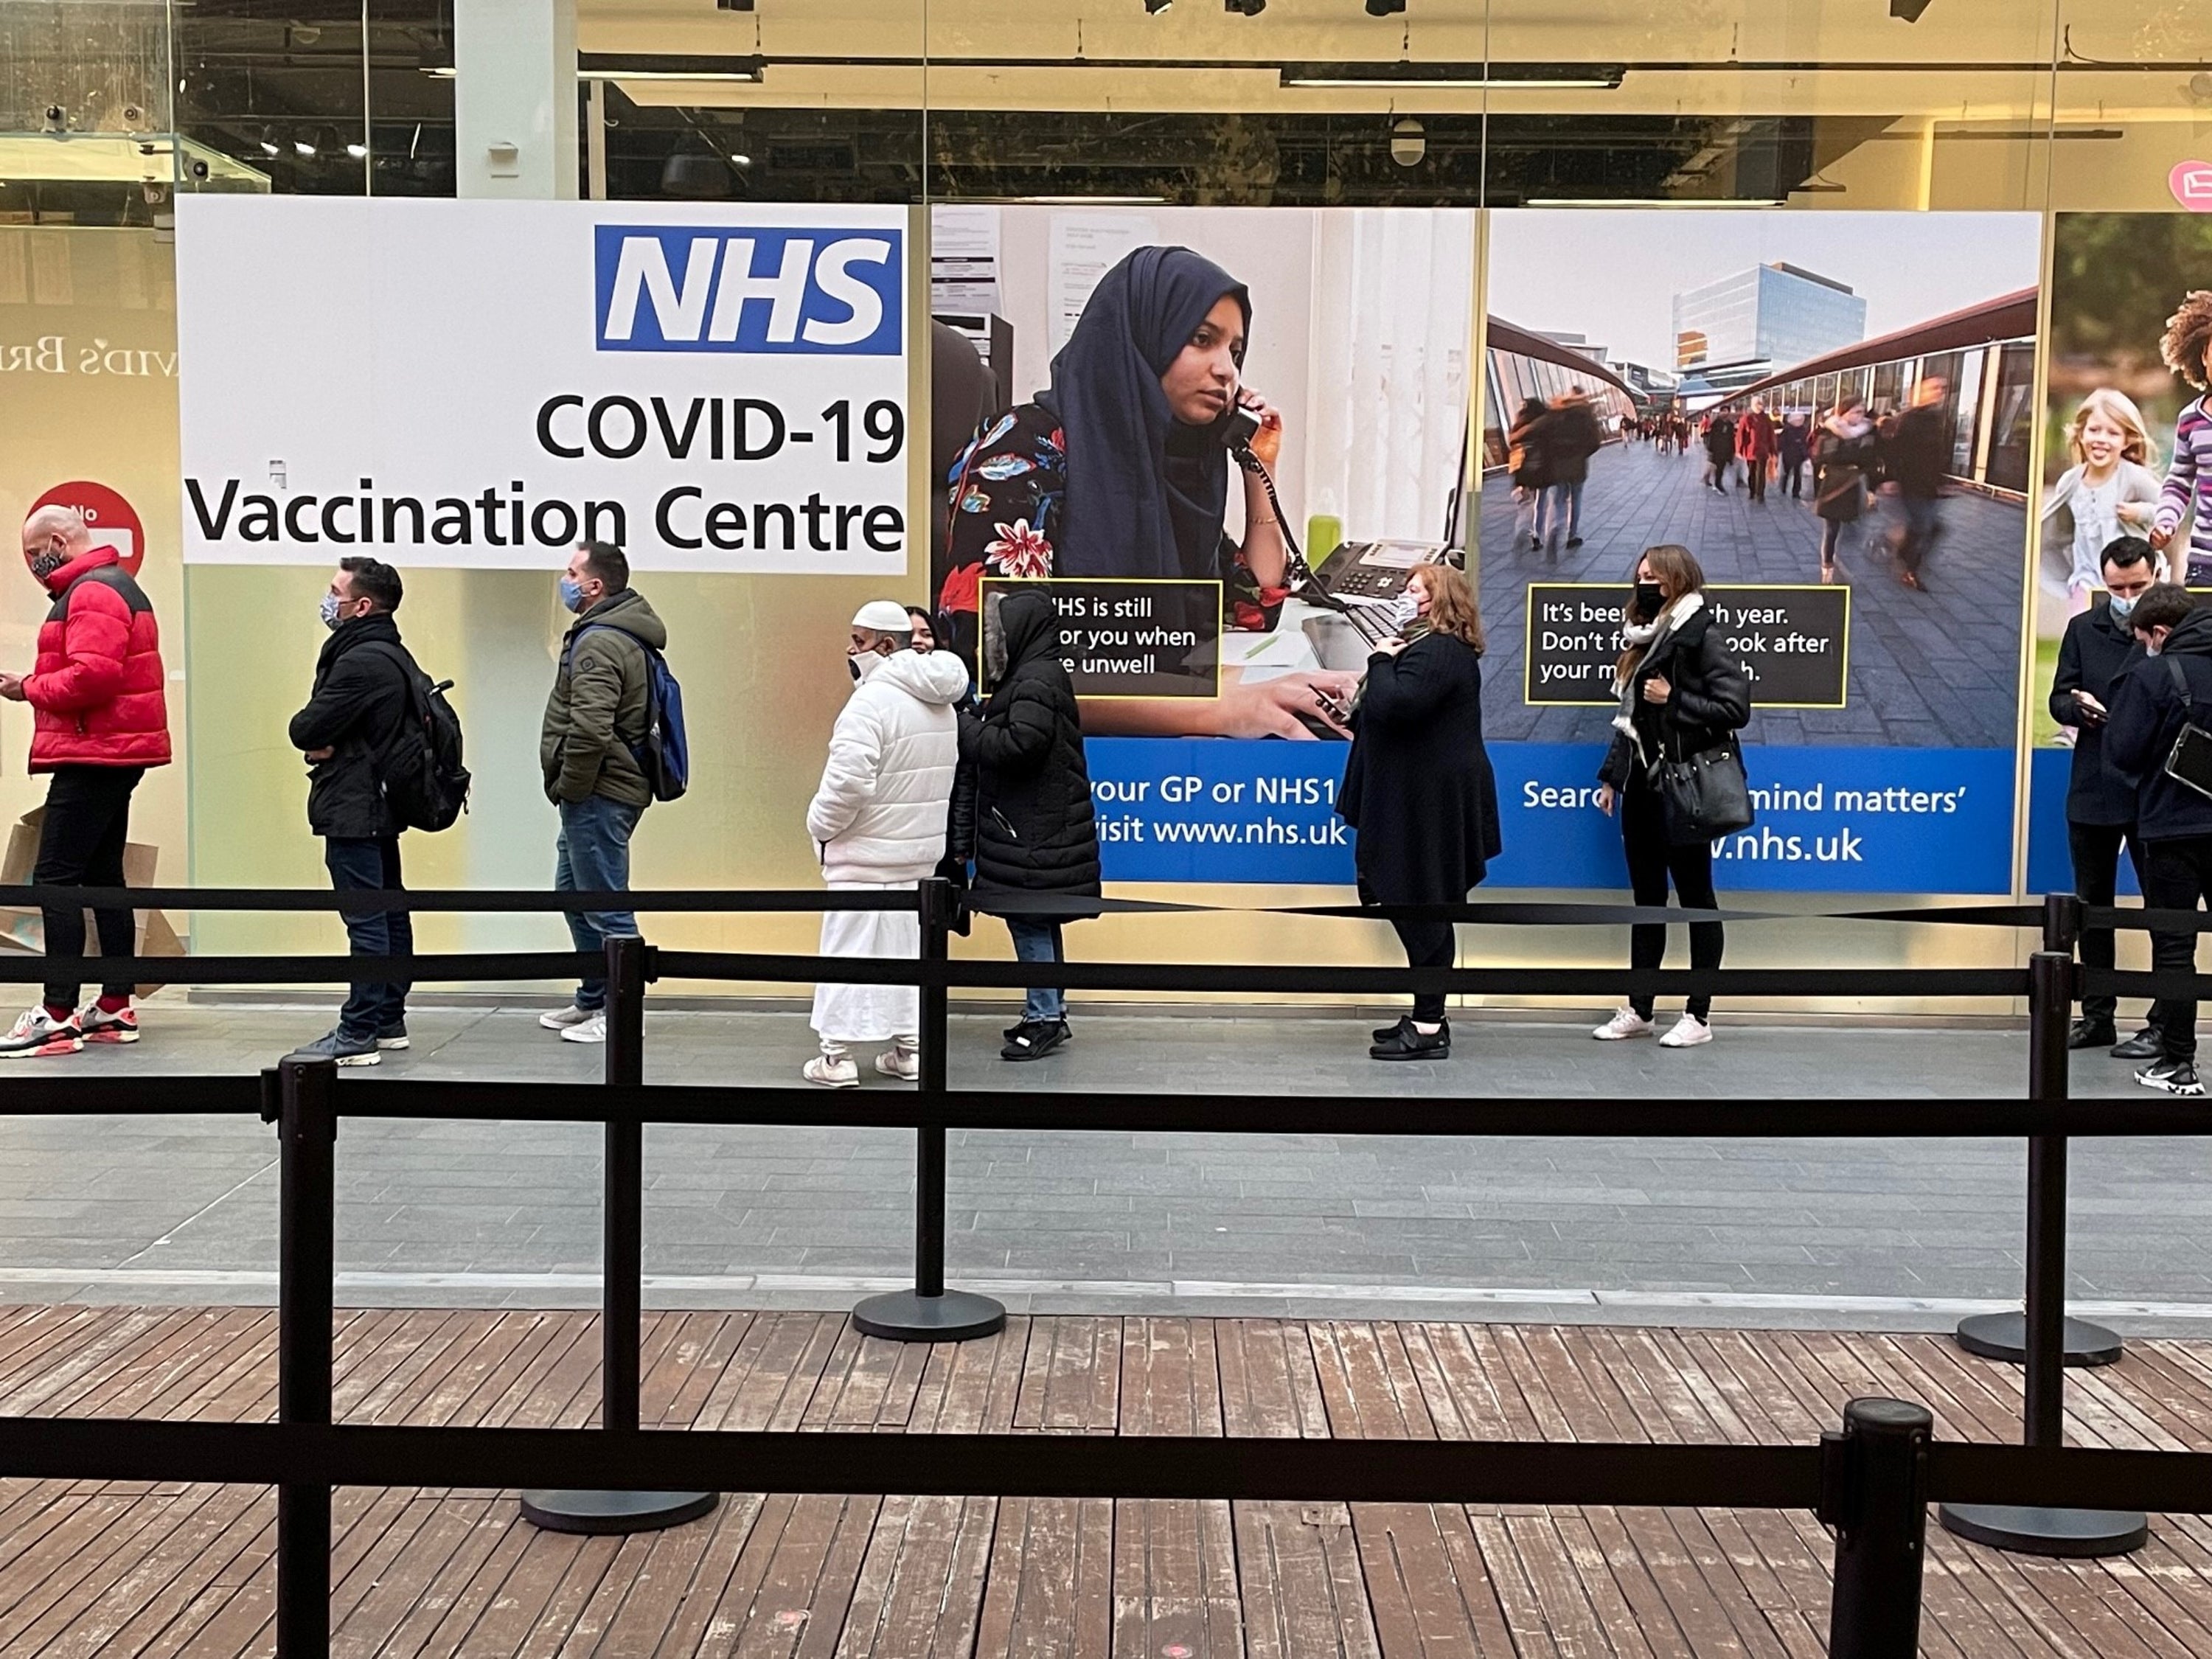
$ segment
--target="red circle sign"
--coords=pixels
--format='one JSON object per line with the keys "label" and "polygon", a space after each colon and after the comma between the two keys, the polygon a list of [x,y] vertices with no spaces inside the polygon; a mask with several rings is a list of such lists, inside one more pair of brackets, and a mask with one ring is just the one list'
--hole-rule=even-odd
{"label": "red circle sign", "polygon": [[90,481],[75,481],[52,488],[32,505],[31,514],[50,506],[60,506],[75,509],[83,514],[95,545],[113,546],[125,571],[135,575],[142,565],[145,550],[144,534],[139,515],[125,497],[107,485]]}

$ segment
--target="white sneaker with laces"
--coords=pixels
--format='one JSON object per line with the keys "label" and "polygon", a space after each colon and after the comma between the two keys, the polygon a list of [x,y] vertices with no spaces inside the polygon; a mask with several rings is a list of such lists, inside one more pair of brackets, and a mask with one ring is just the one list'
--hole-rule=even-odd
{"label": "white sneaker with laces", "polygon": [[919,1074],[919,1057],[915,1051],[900,1047],[895,1047],[880,1052],[876,1057],[875,1067],[878,1073],[890,1078],[909,1082],[915,1081]]}
{"label": "white sneaker with laces", "polygon": [[1614,1012],[1608,1021],[1593,1029],[1591,1035],[1600,1041],[1614,1041],[1650,1036],[1655,1029],[1652,1020],[1636,1013],[1632,1007],[1625,1006]]}
{"label": "white sneaker with laces", "polygon": [[42,1006],[35,1005],[19,1017],[5,1036],[0,1038],[0,1058],[28,1058],[57,1056],[81,1052],[84,1046],[83,1037],[74,1019],[58,1020]]}
{"label": "white sneaker with laces", "polygon": [[580,1025],[594,1017],[593,1012],[572,1005],[560,1010],[542,1013],[538,1018],[538,1024],[545,1029],[561,1031]]}
{"label": "white sneaker with laces", "polygon": [[1708,1043],[1712,1040],[1712,1032],[1709,1023],[1686,1012],[1674,1027],[1659,1039],[1661,1047],[1677,1048]]}
{"label": "white sneaker with laces", "polygon": [[860,1080],[857,1066],[849,1057],[818,1055],[802,1066],[802,1076],[809,1082],[831,1088],[858,1087]]}
{"label": "white sneaker with laces", "polygon": [[606,1025],[604,1012],[590,1012],[580,1021],[569,1024],[560,1030],[561,1039],[567,1042],[586,1044],[603,1044],[606,1040]]}

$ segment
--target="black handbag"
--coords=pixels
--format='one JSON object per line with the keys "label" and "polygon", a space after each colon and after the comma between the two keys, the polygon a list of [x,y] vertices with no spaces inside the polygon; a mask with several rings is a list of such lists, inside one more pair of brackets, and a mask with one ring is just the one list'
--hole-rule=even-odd
{"label": "black handbag", "polygon": [[1739,744],[1732,738],[1714,747],[1685,757],[1662,758],[1656,780],[1662,804],[1666,830],[1670,845],[1684,846],[1703,843],[1750,828],[1755,817]]}

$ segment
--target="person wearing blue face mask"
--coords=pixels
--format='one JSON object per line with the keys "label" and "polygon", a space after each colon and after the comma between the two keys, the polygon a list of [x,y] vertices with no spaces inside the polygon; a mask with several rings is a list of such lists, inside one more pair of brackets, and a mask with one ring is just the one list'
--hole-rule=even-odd
{"label": "person wearing blue face mask", "polygon": [[[651,720],[651,655],[665,648],[668,630],[641,593],[630,586],[627,556],[611,543],[589,542],[577,547],[557,585],[562,604],[578,618],[564,639],[541,731],[541,763],[546,793],[560,813],[555,887],[562,891],[621,891],[629,887],[630,839],[654,792],[641,757]],[[572,1006],[541,1015],[540,1024],[571,1042],[605,1042],[606,983],[603,975],[583,979]],[[636,936],[635,916],[629,912],[571,913],[568,922],[578,952],[599,955],[608,938]]]}
{"label": "person wearing blue face mask", "polygon": [[[342,560],[319,603],[320,620],[330,631],[317,658],[311,698],[290,722],[288,737],[311,768],[307,811],[311,830],[325,842],[325,862],[335,891],[403,889],[399,836],[406,827],[386,796],[385,782],[399,738],[410,721],[412,678],[421,674],[395,623],[404,588],[398,571],[372,556],[355,556]],[[382,1052],[407,1048],[406,983],[354,983],[333,1030],[296,1053],[351,1067],[379,1064]],[[407,911],[347,912],[343,917],[353,955],[372,958],[412,954],[411,920]]]}
{"label": "person wearing blue face mask", "polygon": [[[2075,892],[2086,905],[2109,906],[2115,901],[2118,856],[2124,841],[2141,887],[2144,880],[2145,853],[2137,836],[2138,791],[2133,781],[2118,772],[2106,751],[2106,725],[2115,680],[2142,655],[2130,623],[2136,604],[2157,578],[2158,562],[2147,539],[2124,535],[2108,543],[2100,554],[2100,570],[2108,600],[2072,617],[2064,632],[2048,705],[2053,719],[2075,732],[2066,811]],[[2148,1024],[2125,1041],[2118,1040],[2116,997],[2084,996],[2080,1017],[2069,1029],[2070,1048],[2108,1048],[2116,1058],[2156,1061],[2162,1054],[2157,1030]],[[2114,933],[2108,930],[2090,930],[2080,940],[2084,968],[2110,971],[2114,966]]]}

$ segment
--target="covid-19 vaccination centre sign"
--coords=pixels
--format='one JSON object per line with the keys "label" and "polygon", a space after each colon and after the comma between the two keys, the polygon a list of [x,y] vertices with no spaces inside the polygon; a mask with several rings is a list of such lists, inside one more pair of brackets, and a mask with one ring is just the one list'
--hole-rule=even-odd
{"label": "covid-19 vaccination centre sign", "polygon": [[586,538],[622,543],[640,568],[784,574],[902,575],[908,562],[908,220],[901,208],[384,201],[310,198],[191,197],[179,202],[177,260],[185,557],[205,563],[326,563],[361,546],[408,567],[542,568]]}

